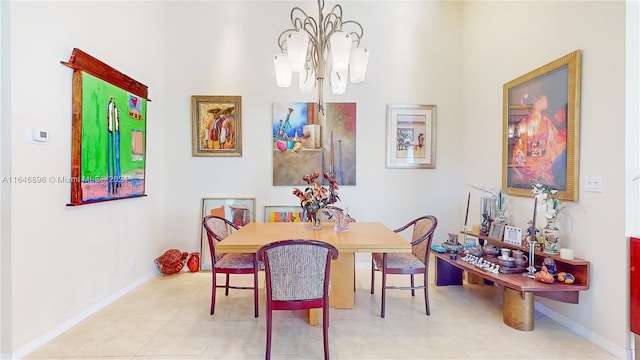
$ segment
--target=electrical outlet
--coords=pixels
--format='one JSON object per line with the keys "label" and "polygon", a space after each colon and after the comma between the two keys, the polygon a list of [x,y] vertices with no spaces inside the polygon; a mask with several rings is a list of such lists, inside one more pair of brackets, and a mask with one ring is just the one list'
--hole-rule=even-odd
{"label": "electrical outlet", "polygon": [[136,257],[134,256],[130,258],[129,267],[131,269],[135,269],[136,267]]}

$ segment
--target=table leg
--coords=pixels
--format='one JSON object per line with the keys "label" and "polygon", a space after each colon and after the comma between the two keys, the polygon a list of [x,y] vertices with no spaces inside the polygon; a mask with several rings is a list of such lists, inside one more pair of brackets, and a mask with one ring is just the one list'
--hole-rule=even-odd
{"label": "table leg", "polygon": [[320,309],[316,309],[318,308],[314,309],[309,309],[309,324],[312,325],[318,325],[318,318],[320,313]]}
{"label": "table leg", "polygon": [[503,322],[507,325],[515,329],[523,331],[532,331],[534,328],[534,294],[531,292],[522,292],[506,287],[505,286],[503,296]]}
{"label": "table leg", "polygon": [[[354,308],[355,298],[353,287],[353,281],[355,272],[354,265],[355,265],[353,253],[340,252],[338,258],[331,263],[330,278],[330,282],[329,305],[335,308],[350,309]],[[318,325],[318,317],[321,311],[320,309],[309,309],[309,323],[312,325]]]}
{"label": "table leg", "polygon": [[353,289],[354,267],[354,257],[352,253],[341,252],[336,260],[331,263],[329,303],[330,306],[336,308],[350,309],[354,308],[355,297]]}

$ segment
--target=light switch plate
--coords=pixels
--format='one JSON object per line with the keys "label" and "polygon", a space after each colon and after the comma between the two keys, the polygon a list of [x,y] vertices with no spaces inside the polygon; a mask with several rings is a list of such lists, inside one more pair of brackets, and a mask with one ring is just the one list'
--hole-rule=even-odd
{"label": "light switch plate", "polygon": [[588,176],[586,177],[585,178],[585,191],[590,192],[603,192],[603,180],[602,176]]}

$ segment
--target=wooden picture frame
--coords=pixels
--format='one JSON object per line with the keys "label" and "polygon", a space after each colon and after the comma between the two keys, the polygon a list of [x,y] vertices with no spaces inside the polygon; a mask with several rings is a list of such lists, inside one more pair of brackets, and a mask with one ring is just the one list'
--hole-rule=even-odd
{"label": "wooden picture frame", "polygon": [[304,209],[299,205],[264,205],[264,222],[304,222]]}
{"label": "wooden picture frame", "polygon": [[145,196],[146,164],[146,135],[148,92],[148,87],[79,49],[74,48],[68,61],[60,61],[64,65],[73,69],[72,86],[72,112],[71,177],[69,181],[71,188],[70,206],[80,205]]}
{"label": "wooden picture frame", "polygon": [[580,89],[581,65],[581,51],[577,50],[505,84],[503,88],[503,148],[502,187],[508,194],[533,197],[532,186],[537,183],[548,185],[559,192],[559,199],[575,201],[578,199],[578,169]]}
{"label": "wooden picture frame", "polygon": [[199,222],[200,226],[200,248],[201,270],[212,270],[212,264],[207,236],[204,228],[203,221],[204,217],[210,215],[220,216],[230,221],[240,227],[250,222],[255,222],[255,197],[206,197],[201,199],[201,214]]}
{"label": "wooden picture frame", "polygon": [[242,129],[241,106],[241,96],[205,96],[195,95],[191,97],[192,119],[192,156],[242,156]]}
{"label": "wooden picture frame", "polygon": [[502,242],[504,233],[505,225],[503,224],[498,224],[494,222],[494,223],[491,224],[488,236],[490,238],[500,240],[501,240]]}
{"label": "wooden picture frame", "polygon": [[386,168],[416,168],[431,169],[435,168],[436,132],[436,105],[399,105],[389,104],[387,108],[386,153]]}

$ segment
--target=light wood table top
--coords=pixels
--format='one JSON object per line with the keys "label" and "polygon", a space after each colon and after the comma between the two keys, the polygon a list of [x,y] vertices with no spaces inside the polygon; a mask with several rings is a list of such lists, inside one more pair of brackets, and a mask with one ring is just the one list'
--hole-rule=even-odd
{"label": "light wood table top", "polygon": [[411,252],[410,243],[385,225],[378,222],[359,222],[349,224],[349,231],[336,233],[333,222],[322,223],[322,230],[312,230],[311,223],[305,222],[253,222],[246,225],[223,240],[216,245],[216,251],[222,253],[255,253],[259,247],[271,242],[289,239],[303,239],[324,241],[333,245],[341,252],[353,253],[358,252]]}
{"label": "light wood table top", "polygon": [[[263,245],[277,241],[291,239],[318,240],[334,245],[340,253],[337,259],[332,262],[331,269],[331,288],[329,296],[330,306],[343,309],[352,309],[355,305],[355,295],[354,252],[411,252],[411,246],[409,242],[389,228],[378,222],[358,222],[349,224],[349,231],[336,233],[333,222],[322,223],[322,229],[314,230],[310,222],[253,222],[242,227],[216,245],[216,251],[220,253],[254,253]],[[318,309],[310,309],[309,314],[309,323],[316,326],[318,319]]]}

